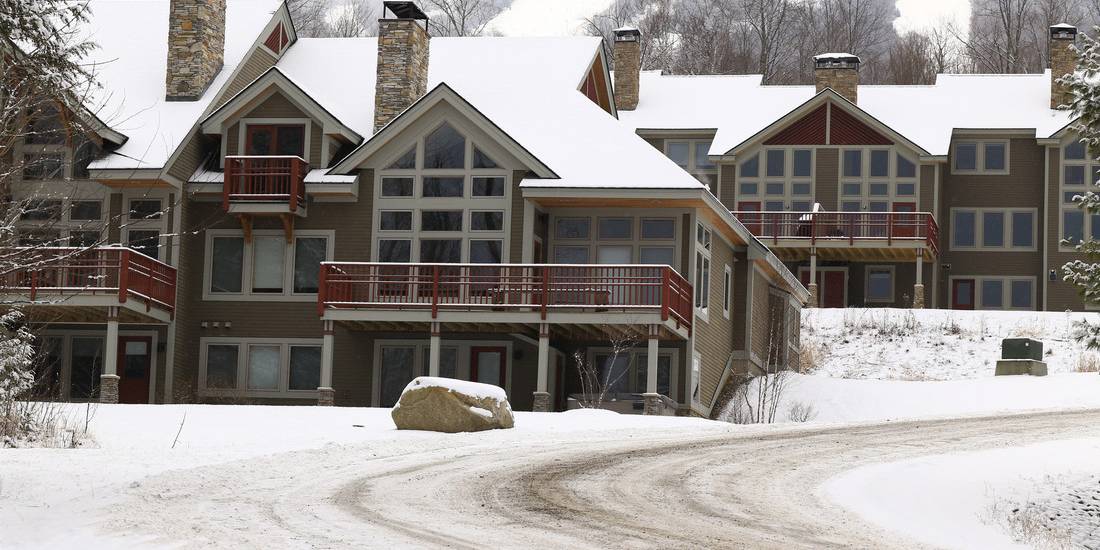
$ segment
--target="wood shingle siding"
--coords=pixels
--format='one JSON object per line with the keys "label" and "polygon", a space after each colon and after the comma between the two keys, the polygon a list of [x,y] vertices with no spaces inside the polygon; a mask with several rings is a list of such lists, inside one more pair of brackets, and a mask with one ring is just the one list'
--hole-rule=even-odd
{"label": "wood shingle siding", "polygon": [[721,377],[731,353],[733,342],[732,337],[734,325],[731,319],[724,318],[722,303],[725,265],[733,266],[733,251],[727,243],[716,236],[712,242],[710,272],[709,307],[707,321],[697,315],[694,329],[695,349],[701,354],[700,377],[700,401],[706,406],[712,402]]}

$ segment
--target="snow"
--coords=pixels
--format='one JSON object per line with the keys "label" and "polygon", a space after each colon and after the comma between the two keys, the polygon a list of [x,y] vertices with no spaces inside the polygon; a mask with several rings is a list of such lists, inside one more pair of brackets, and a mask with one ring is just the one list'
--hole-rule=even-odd
{"label": "snow", "polygon": [[[985,75],[938,74],[934,86],[859,85],[858,107],[933,155],[947,155],[954,129],[1006,129],[1035,128],[1037,137],[1048,137],[1072,121],[1070,112],[1049,109],[1051,77],[1049,70],[1041,74]],[[816,95],[815,86],[762,86],[760,75],[704,76],[674,76],[645,71],[641,76],[639,105],[635,111],[619,113],[622,121],[633,129],[716,128],[716,133],[709,155],[721,155],[750,138]],[[692,101],[684,102],[683,97],[692,97]]]}
{"label": "snow", "polygon": [[583,30],[586,19],[607,9],[612,4],[612,0],[514,0],[509,7],[496,16],[487,26],[487,31],[505,36],[568,36],[578,34]]}
{"label": "snow", "polygon": [[848,53],[830,52],[832,53],[825,53],[812,56],[814,60],[833,59],[846,59],[853,58],[860,59],[856,55]]}
{"label": "snow", "polygon": [[448,378],[438,377],[421,376],[413,379],[402,392],[408,392],[414,389],[425,387],[438,387],[479,399],[491,399],[499,402],[507,400],[507,395],[503,389],[494,385]]}
{"label": "snow", "polygon": [[228,0],[226,10],[226,35],[223,67],[200,101],[165,101],[169,0],[92,0],[87,37],[99,45],[88,58],[103,89],[93,93],[89,106],[106,124],[130,138],[111,155],[93,162],[91,167],[96,169],[143,168],[160,168],[177,148],[218,91],[227,81],[281,3],[277,0]]}
{"label": "snow", "polygon": [[[396,430],[388,409],[377,408],[180,405],[95,405],[65,404],[73,418],[82,421],[86,410],[91,411],[92,448],[76,449],[0,449],[0,524],[5,548],[42,547],[95,547],[144,546],[143,541],[125,543],[92,525],[115,521],[111,513],[133,514],[132,506],[119,508],[129,492],[155,476],[171,471],[180,494],[158,494],[156,498],[173,498],[181,513],[201,504],[184,497],[206,484],[212,471],[203,467],[249,461],[262,464],[261,458],[283,453],[308,453],[280,457],[285,461],[303,461],[308,465],[300,474],[309,477],[308,458],[351,450],[370,458],[430,454],[444,459],[457,450],[467,452],[516,446],[567,444],[597,439],[622,440],[632,438],[731,433],[739,428],[728,424],[692,418],[650,417],[586,410],[557,413],[515,413],[515,429],[455,434]],[[244,494],[263,488],[242,485],[238,490]]]}
{"label": "snow", "polygon": [[815,374],[833,377],[902,380],[947,380],[993,377],[995,363],[1001,356],[1001,339],[1011,337],[1029,337],[1043,341],[1046,364],[1050,373],[1073,372],[1083,354],[1087,355],[1085,345],[1073,338],[1074,324],[1082,320],[1100,321],[1100,314],[1088,313],[1005,311],[914,310],[885,308],[803,309],[802,345],[818,352]]}
{"label": "snow", "polygon": [[[824,495],[869,521],[927,544],[945,548],[1026,548],[1030,547],[1014,539],[1004,525],[997,521],[994,505],[1025,502],[1034,498],[1038,487],[1051,486],[1051,480],[1044,477],[1094,479],[1100,472],[1100,461],[1087,459],[1100,455],[1100,439],[1084,438],[981,451],[933,455],[896,462],[865,466],[844,473],[827,481],[821,490]],[[1083,526],[1070,524],[1080,530]]]}
{"label": "snow", "polygon": [[[704,189],[703,185],[583,95],[578,89],[602,44],[599,37],[525,38],[488,37],[472,38],[438,37],[431,39],[428,86],[429,92],[444,82],[558,175],[560,179],[524,180],[523,187]],[[364,136],[372,135],[377,50],[375,38],[315,39],[300,39],[279,61],[278,68],[352,130]],[[606,162],[610,158],[631,158],[630,164]],[[345,70],[350,61],[356,66],[354,71]]]}

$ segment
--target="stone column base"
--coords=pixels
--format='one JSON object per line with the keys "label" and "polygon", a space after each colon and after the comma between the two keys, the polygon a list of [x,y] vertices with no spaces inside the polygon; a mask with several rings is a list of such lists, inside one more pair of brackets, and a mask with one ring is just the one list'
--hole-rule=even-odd
{"label": "stone column base", "polygon": [[652,393],[643,393],[644,406],[643,415],[663,415],[664,411],[664,402],[661,398],[660,394]]}
{"label": "stone column base", "polygon": [[550,394],[546,392],[533,392],[533,406],[532,410],[535,412],[551,412],[551,405]]}
{"label": "stone column base", "polygon": [[100,382],[100,390],[99,399],[100,403],[115,404],[119,403],[119,385],[120,377],[116,375],[101,375]]}
{"label": "stone column base", "polygon": [[925,306],[925,292],[924,285],[919,283],[914,285],[913,303],[912,307],[915,309],[923,309]]}
{"label": "stone column base", "polygon": [[819,307],[818,296],[819,295],[818,286],[816,283],[810,283],[806,286],[809,292],[809,299],[806,307],[814,308]]}
{"label": "stone column base", "polygon": [[334,406],[335,391],[333,388],[321,387],[318,390],[318,406]]}

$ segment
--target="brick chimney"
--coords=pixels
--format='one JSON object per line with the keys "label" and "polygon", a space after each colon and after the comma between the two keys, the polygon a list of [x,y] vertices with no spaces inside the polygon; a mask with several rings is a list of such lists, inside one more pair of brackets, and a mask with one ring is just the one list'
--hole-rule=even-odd
{"label": "brick chimney", "polygon": [[427,29],[428,18],[415,2],[407,1],[384,1],[383,17],[379,22],[377,72],[375,99],[374,132],[379,130],[426,93],[428,74],[430,37]]}
{"label": "brick chimney", "polygon": [[225,30],[225,0],[170,0],[166,81],[166,100],[171,101],[193,101],[200,98],[223,66]]}
{"label": "brick chimney", "polygon": [[623,27],[614,30],[614,47],[613,51],[614,63],[614,96],[616,108],[620,110],[628,111],[636,109],[639,99],[639,85],[641,64],[640,33],[638,29],[630,27]]}
{"label": "brick chimney", "polygon": [[847,53],[827,53],[813,56],[816,91],[819,93],[826,88],[830,88],[853,103],[857,103],[857,93],[859,81],[858,71],[860,63],[860,57]]}
{"label": "brick chimney", "polygon": [[1067,87],[1058,83],[1057,79],[1076,70],[1077,60],[1077,54],[1071,48],[1075,43],[1078,30],[1075,26],[1064,23],[1050,26],[1050,33],[1051,100],[1050,107],[1056,110],[1060,105],[1067,104],[1071,100]]}

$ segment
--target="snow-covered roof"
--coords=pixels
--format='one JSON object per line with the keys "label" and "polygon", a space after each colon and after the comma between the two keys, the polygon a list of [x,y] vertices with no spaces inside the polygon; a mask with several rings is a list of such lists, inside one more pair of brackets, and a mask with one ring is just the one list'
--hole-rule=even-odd
{"label": "snow-covered roof", "polygon": [[[507,38],[503,37],[460,38],[431,38],[428,85],[429,91],[445,83],[561,178],[524,181],[524,187],[651,188],[702,189],[701,184],[577,90],[602,44],[598,37]],[[372,136],[377,49],[375,38],[300,38],[279,61],[278,69],[347,126],[364,136]]]}
{"label": "snow-covered roof", "polygon": [[[1050,75],[1049,71],[1042,74],[1006,75],[938,75],[935,84],[922,86],[859,85],[857,106],[932,155],[946,155],[954,129],[1035,129],[1037,137],[1049,137],[1072,121],[1071,113],[1050,109]],[[632,129],[670,130],[681,129],[716,129],[710,155],[721,155],[743,142],[814,96],[815,86],[763,86],[759,75],[703,76],[670,76],[648,71],[641,74],[639,104],[635,111],[619,111],[621,121]]]}
{"label": "snow-covered roof", "polygon": [[94,92],[88,105],[108,126],[128,137],[126,143],[112,154],[92,162],[93,169],[160,169],[180,144],[199,117],[235,70],[282,2],[278,0],[227,0],[224,66],[202,97],[196,101],[165,101],[169,13],[169,0],[91,0],[88,38],[99,46],[88,56],[102,88]]}
{"label": "snow-covered roof", "polygon": [[812,56],[814,60],[844,59],[848,59],[853,58],[859,61],[859,57],[853,54],[848,53],[834,52],[829,53],[825,53]]}

